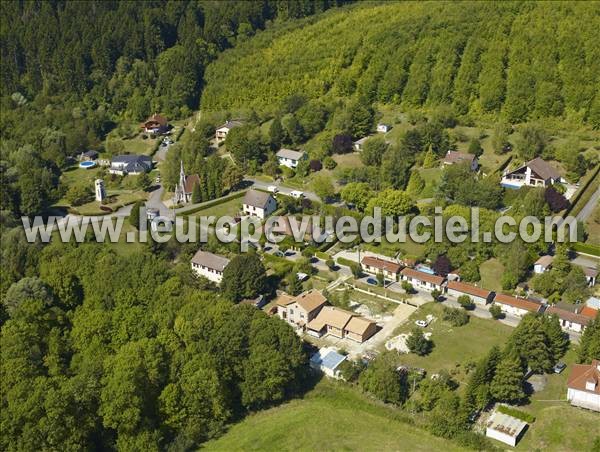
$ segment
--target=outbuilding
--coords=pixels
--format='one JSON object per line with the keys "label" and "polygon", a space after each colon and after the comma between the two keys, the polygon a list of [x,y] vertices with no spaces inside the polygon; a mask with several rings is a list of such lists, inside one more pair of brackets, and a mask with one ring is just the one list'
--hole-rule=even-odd
{"label": "outbuilding", "polygon": [[468,295],[475,303],[485,305],[492,302],[495,293],[486,289],[462,282],[456,281],[448,281],[447,286],[447,294],[457,298],[463,295]]}
{"label": "outbuilding", "polygon": [[502,442],[513,447],[514,448],[528,425],[527,423],[517,418],[496,411],[489,418],[486,425],[486,436]]}

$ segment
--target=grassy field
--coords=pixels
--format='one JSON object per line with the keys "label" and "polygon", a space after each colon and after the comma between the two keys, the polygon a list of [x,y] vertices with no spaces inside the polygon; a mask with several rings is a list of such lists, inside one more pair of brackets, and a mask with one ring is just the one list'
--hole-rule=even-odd
{"label": "grassy field", "polygon": [[600,436],[600,414],[573,407],[566,402],[566,383],[571,370],[571,364],[575,362],[576,357],[574,350],[570,350],[562,360],[569,365],[561,374],[548,374],[546,386],[543,390],[532,395],[530,404],[521,408],[537,417],[535,421],[531,426],[516,449],[520,450],[583,451],[590,450],[595,437]]}
{"label": "grassy field", "polygon": [[214,216],[218,218],[222,216],[235,216],[240,212],[242,204],[242,198],[235,198],[217,205],[213,206],[194,212],[193,215],[197,217],[204,216]]}
{"label": "grassy field", "polygon": [[585,226],[588,236],[586,243],[592,243],[590,244],[600,245],[600,203],[596,205],[596,206],[593,212],[587,220]]}
{"label": "grassy field", "polygon": [[500,282],[501,276],[504,270],[504,267],[500,261],[494,258],[481,264],[480,268],[480,272],[481,280],[479,284],[480,286],[493,291],[500,292],[502,289]]}
{"label": "grassy field", "polygon": [[124,149],[124,153],[135,154],[152,155],[157,144],[159,139],[152,139],[148,138],[144,140],[141,138],[141,134],[135,137],[130,139],[123,139],[119,140],[123,143]]}
{"label": "grassy field", "polygon": [[455,378],[459,381],[464,381],[465,375],[463,369],[465,363],[477,360],[485,355],[493,345],[500,345],[504,343],[513,329],[497,321],[479,318],[471,316],[469,323],[461,327],[453,327],[441,320],[442,305],[433,302],[424,305],[411,315],[408,322],[398,328],[393,334],[407,333],[411,331],[414,326],[414,320],[425,319],[428,314],[434,315],[437,319],[422,331],[432,333],[431,338],[435,345],[430,354],[423,357],[413,354],[401,355],[399,361],[403,364],[426,369],[431,374],[443,369],[455,372]]}
{"label": "grassy field", "polygon": [[335,168],[355,168],[364,166],[360,158],[360,153],[354,152],[355,153],[343,154],[337,154],[332,157],[336,162],[338,166]]}
{"label": "grassy field", "polygon": [[354,389],[342,384],[323,380],[301,400],[294,400],[281,406],[252,415],[235,425],[223,437],[205,444],[204,449],[211,451],[231,451],[264,450],[274,451],[297,450],[305,451],[322,450],[372,451],[393,450],[427,451],[436,450],[454,451],[461,449],[451,443],[433,436],[423,430],[403,422],[398,411],[382,406],[371,401]]}
{"label": "grassy field", "polygon": [[391,257],[394,257],[399,251],[402,256],[419,256],[425,251],[425,246],[426,245],[414,242],[407,236],[406,242],[402,243],[392,242],[388,242],[383,236],[381,243],[365,243],[362,245],[364,249]]}

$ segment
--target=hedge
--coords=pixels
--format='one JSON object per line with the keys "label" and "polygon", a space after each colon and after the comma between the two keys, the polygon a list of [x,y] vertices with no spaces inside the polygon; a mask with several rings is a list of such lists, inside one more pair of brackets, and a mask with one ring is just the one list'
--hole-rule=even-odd
{"label": "hedge", "polygon": [[499,412],[516,418],[526,422],[531,423],[535,422],[536,418],[532,415],[526,412],[504,405],[498,405],[496,409]]}
{"label": "hedge", "polygon": [[323,260],[327,260],[331,258],[332,257],[328,254],[324,252],[320,251],[315,251],[315,256],[318,258]]}
{"label": "hedge", "polygon": [[595,169],[592,169],[585,181],[581,182],[580,188],[570,200],[571,206],[564,213],[563,218],[568,215],[575,216],[579,213],[584,206],[591,197],[597,188],[597,184],[591,184],[597,177],[600,170],[600,165],[596,165]]}
{"label": "hedge", "polygon": [[570,245],[572,249],[578,252],[600,257],[600,246],[579,242],[577,242]]}

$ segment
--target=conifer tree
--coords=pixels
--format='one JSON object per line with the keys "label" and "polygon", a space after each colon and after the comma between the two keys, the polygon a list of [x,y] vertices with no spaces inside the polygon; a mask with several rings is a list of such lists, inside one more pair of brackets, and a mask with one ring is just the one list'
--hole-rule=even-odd
{"label": "conifer tree", "polygon": [[511,351],[504,356],[497,366],[496,372],[491,385],[491,393],[496,400],[507,402],[515,402],[524,398],[525,394],[523,386],[524,376],[523,366],[520,358],[516,352]]}

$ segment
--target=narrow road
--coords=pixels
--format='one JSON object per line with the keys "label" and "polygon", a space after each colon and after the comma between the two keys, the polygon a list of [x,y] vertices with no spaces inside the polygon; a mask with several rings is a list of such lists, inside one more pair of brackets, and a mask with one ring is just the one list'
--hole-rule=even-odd
{"label": "narrow road", "polygon": [[579,221],[585,222],[592,213],[598,203],[600,199],[600,186],[596,191],[581,210],[576,216],[576,219]]}
{"label": "narrow road", "polygon": [[293,191],[302,191],[305,197],[313,201],[321,202],[321,200],[315,193],[311,191],[307,191],[303,189],[299,189],[287,187],[285,185],[275,181],[273,182],[264,182],[247,176],[244,180],[252,183],[254,188],[257,188],[263,190],[267,190],[269,186],[276,186],[281,194],[288,195]]}

